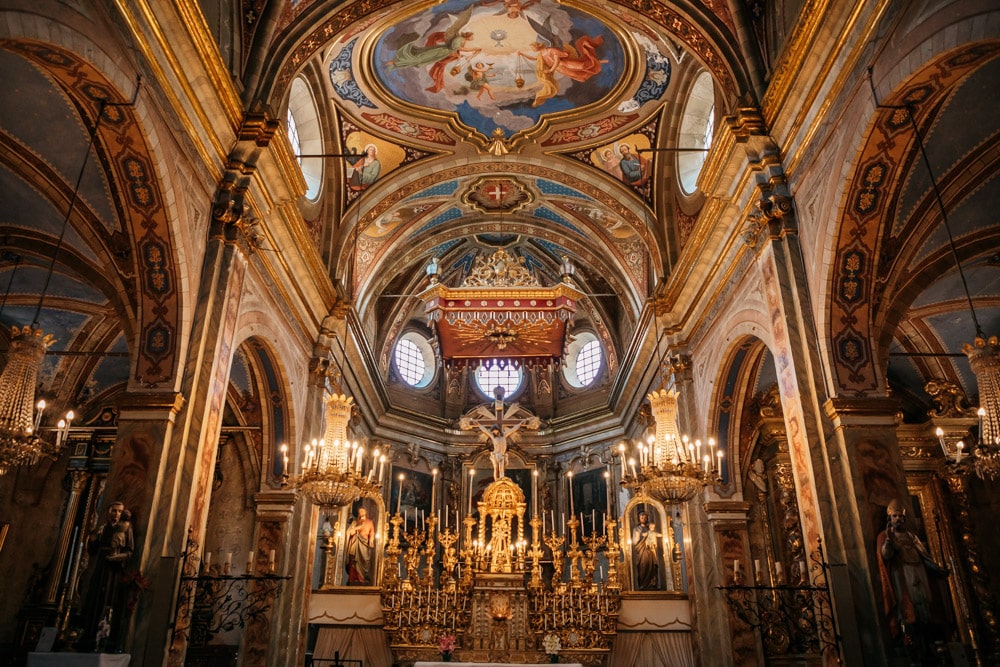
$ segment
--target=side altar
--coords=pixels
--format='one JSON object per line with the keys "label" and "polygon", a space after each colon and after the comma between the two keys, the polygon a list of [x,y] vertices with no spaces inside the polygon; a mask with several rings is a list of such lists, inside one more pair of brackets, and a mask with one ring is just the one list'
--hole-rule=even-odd
{"label": "side altar", "polygon": [[619,570],[621,551],[616,520],[607,517],[605,535],[583,535],[581,521],[572,515],[559,535],[555,526],[543,536],[543,522],[537,515],[525,522],[526,508],[523,491],[510,479],[501,475],[487,487],[478,505],[478,521],[471,513],[462,520],[463,536],[447,527],[438,532],[438,517],[431,516],[421,523],[406,524],[398,512],[390,518],[391,534],[386,549],[380,595],[385,627],[396,662],[403,664],[425,661],[432,663],[441,659],[441,637],[455,637],[454,660],[483,664],[534,664],[550,662],[544,647],[558,641],[560,662],[597,667],[605,666],[615,636],[620,605]]}

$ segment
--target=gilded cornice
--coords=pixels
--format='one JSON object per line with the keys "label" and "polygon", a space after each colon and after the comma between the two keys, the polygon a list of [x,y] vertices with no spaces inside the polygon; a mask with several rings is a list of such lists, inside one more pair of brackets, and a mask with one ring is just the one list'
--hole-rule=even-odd
{"label": "gilded cornice", "polygon": [[[204,96],[195,91],[192,85],[191,67],[182,63],[172,44],[177,44],[176,35],[167,35],[156,14],[149,5],[148,0],[114,0],[118,10],[138,48],[143,55],[145,63],[157,81],[158,89],[173,109],[186,135],[192,137],[191,143],[209,174],[216,178],[221,178],[221,166],[228,151],[217,130],[222,130],[212,120],[202,101]],[[192,38],[192,46],[199,54],[199,60],[204,67],[206,76],[213,84],[214,100],[219,103],[226,120],[228,131],[239,126],[242,115],[242,108],[227,74],[220,79],[221,59],[213,43],[203,49],[198,48],[206,36],[193,34],[190,29],[194,21],[186,21],[187,33]]]}

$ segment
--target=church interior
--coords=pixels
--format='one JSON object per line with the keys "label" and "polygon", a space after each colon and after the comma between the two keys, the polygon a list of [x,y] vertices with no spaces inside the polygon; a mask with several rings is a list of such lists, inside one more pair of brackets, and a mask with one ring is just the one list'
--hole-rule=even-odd
{"label": "church interior", "polygon": [[304,665],[568,664],[591,667],[758,665],[1000,665],[1000,534],[991,528],[1000,504],[1000,5],[983,0],[435,0],[5,0],[0,10],[0,177],[0,665]]}

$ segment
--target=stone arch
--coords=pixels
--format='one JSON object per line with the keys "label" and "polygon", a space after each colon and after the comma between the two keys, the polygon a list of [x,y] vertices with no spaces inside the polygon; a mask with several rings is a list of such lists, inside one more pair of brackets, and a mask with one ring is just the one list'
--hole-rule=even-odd
{"label": "stone arch", "polygon": [[[181,340],[182,289],[178,258],[168,214],[169,205],[161,183],[157,161],[150,150],[144,119],[147,110],[138,104],[134,106],[109,106],[104,108],[95,143],[108,179],[118,196],[116,202],[129,244],[129,251],[114,259],[120,274],[134,276],[133,283],[125,288],[134,302],[136,330],[133,340],[133,380],[147,385],[176,384]],[[94,65],[63,46],[29,39],[0,39],[0,47],[19,55],[44,71],[78,109],[85,127],[94,128],[102,99],[121,104],[129,101],[136,82],[122,82],[120,74],[112,79]],[[73,40],[72,36],[62,35],[63,40]]]}
{"label": "stone arch", "polygon": [[905,107],[912,108],[915,123],[922,133],[932,124],[941,105],[948,95],[969,73],[1000,54],[1000,41],[969,44],[944,54],[925,65],[896,89],[875,112],[846,191],[842,213],[836,234],[836,253],[831,265],[831,290],[827,310],[834,391],[861,393],[885,388],[884,365],[878,357],[876,322],[881,296],[879,265],[887,249],[884,242],[885,216],[902,185],[905,169],[918,149]]}

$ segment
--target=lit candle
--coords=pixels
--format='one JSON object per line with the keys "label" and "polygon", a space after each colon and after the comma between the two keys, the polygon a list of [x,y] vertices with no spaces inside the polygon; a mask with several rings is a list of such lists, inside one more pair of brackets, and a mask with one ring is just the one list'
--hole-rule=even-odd
{"label": "lit candle", "polygon": [[432,489],[431,508],[432,513],[435,507],[436,495],[436,483],[438,472],[439,472],[437,468],[432,469]]}
{"label": "lit candle", "polygon": [[938,427],[935,432],[943,453],[947,460],[948,452],[944,437],[944,432],[942,428]]}
{"label": "lit candle", "polygon": [[537,488],[538,472],[537,468],[533,470],[532,479],[532,516],[538,516],[537,505]]}
{"label": "lit candle", "polygon": [[636,467],[636,462],[634,458],[630,458],[629,460],[629,464],[633,478],[637,478]]}
{"label": "lit candle", "polygon": [[606,513],[609,518],[611,515],[611,476],[610,467],[609,465],[604,474],[605,481],[606,485]]}
{"label": "lit candle", "polygon": [[572,480],[573,474],[571,470],[567,472],[567,477],[569,497],[570,513],[571,515],[575,514],[573,494],[572,484]]}
{"label": "lit candle", "polygon": [[405,475],[401,473],[398,478],[399,484],[397,491],[397,503],[396,514],[399,515],[400,513],[401,502],[402,492],[402,485]]}
{"label": "lit candle", "polygon": [[964,446],[964,442],[959,440],[956,444],[955,464],[957,464],[961,462]]}
{"label": "lit candle", "polygon": [[621,476],[623,480],[626,474],[625,463],[625,447],[624,443],[619,443],[618,448],[620,456],[621,464]]}
{"label": "lit candle", "polygon": [[473,481],[475,473],[475,469],[470,469],[469,495],[468,513],[471,517],[472,514],[473,500]]}

